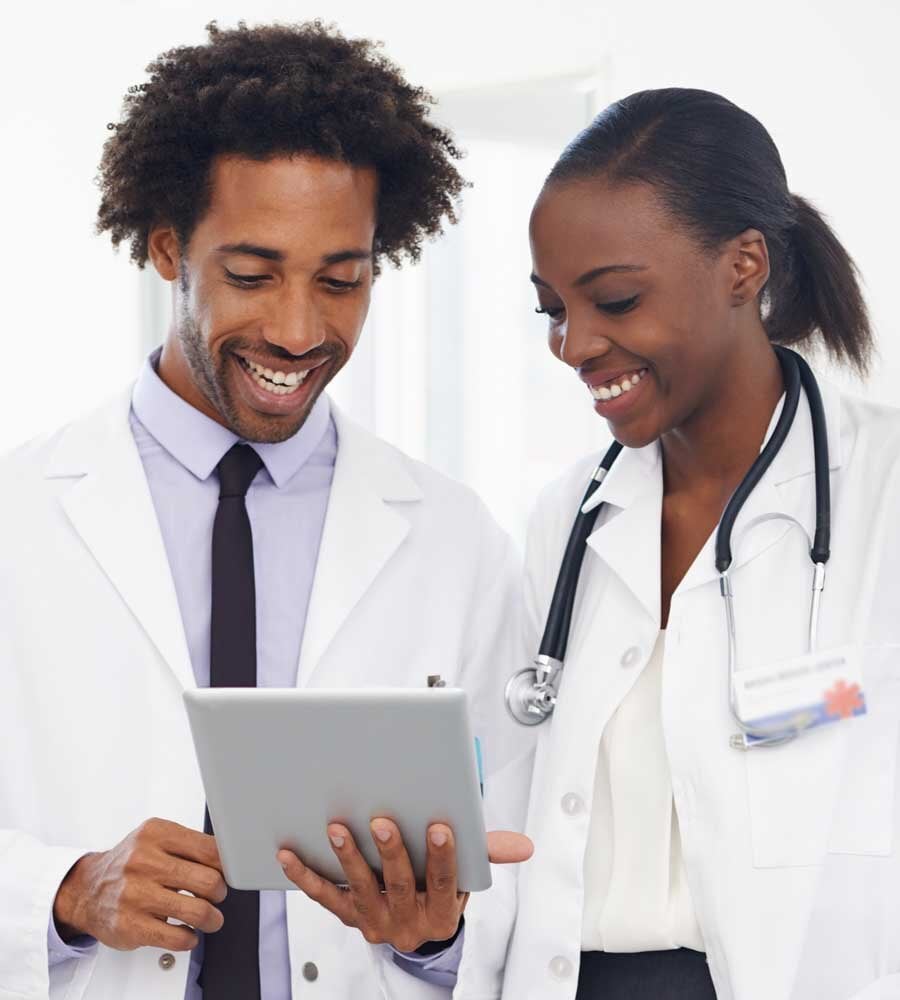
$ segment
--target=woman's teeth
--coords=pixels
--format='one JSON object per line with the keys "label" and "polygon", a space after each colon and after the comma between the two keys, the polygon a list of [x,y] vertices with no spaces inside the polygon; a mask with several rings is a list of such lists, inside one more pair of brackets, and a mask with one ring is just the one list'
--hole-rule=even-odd
{"label": "woman's teeth", "polygon": [[275,371],[241,357],[241,362],[260,386],[273,394],[282,395],[290,394],[296,391],[310,372],[289,372]]}
{"label": "woman's teeth", "polygon": [[619,396],[625,392],[629,392],[644,376],[646,369],[641,369],[622,377],[615,383],[589,387],[594,399],[606,401]]}

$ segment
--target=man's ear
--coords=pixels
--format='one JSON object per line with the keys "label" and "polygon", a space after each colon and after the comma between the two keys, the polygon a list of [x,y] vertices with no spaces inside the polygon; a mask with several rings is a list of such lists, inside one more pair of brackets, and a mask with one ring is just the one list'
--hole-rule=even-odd
{"label": "man's ear", "polygon": [[158,274],[166,281],[173,281],[178,277],[181,258],[181,249],[179,241],[173,227],[169,225],[158,225],[151,230],[148,240],[148,254]]}

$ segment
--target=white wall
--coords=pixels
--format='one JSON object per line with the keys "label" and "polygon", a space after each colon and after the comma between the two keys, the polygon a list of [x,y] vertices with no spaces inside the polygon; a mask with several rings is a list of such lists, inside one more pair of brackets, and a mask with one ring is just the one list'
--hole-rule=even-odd
{"label": "white wall", "polygon": [[[689,85],[718,90],[753,112],[768,126],[783,154],[792,188],[816,201],[826,212],[863,270],[881,342],[882,360],[871,383],[874,394],[900,404],[900,348],[890,296],[893,283],[894,239],[900,216],[894,194],[898,155],[900,74],[893,49],[900,34],[900,14],[894,2],[814,3],[809,0],[761,0],[750,8],[729,7],[716,0],[647,0],[639,5],[589,0],[534,4],[461,0],[451,5],[331,0],[326,4],[222,0],[201,3],[100,0],[91,4],[17,4],[5,17],[5,56],[0,66],[0,112],[5,129],[0,175],[5,236],[0,246],[7,361],[0,369],[0,449],[56,424],[127,381],[140,359],[141,280],[123,252],[117,256],[91,231],[98,193],[92,185],[108,120],[116,118],[121,96],[158,52],[173,45],[201,41],[206,20],[296,20],[323,14],[349,33],[379,37],[412,79],[440,92],[596,70],[608,99],[649,86]],[[569,414],[545,413],[553,433],[564,439]],[[536,128],[548,112],[536,107]]]}
{"label": "white wall", "polygon": [[699,0],[680,0],[676,3],[617,5],[611,84],[615,96],[654,86],[696,86],[719,91],[763,121],[781,152],[791,190],[810,198],[826,215],[862,271],[880,343],[881,356],[867,390],[876,397],[900,406],[900,317],[891,299],[896,271],[895,235],[900,224],[897,190],[900,162],[900,70],[897,47],[900,42],[900,5],[894,0],[867,0],[850,4],[833,0],[766,0],[744,8]]}

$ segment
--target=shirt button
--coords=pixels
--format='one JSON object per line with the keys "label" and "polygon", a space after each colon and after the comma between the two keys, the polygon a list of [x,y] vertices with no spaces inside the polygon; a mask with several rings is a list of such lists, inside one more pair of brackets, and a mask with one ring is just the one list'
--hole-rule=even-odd
{"label": "shirt button", "polygon": [[621,655],[620,663],[623,668],[629,668],[635,665],[639,660],[641,652],[638,646],[631,646]]}
{"label": "shirt button", "polygon": [[577,815],[583,811],[585,807],[584,801],[578,794],[570,792],[563,796],[560,803],[563,811],[566,815],[573,816]]}
{"label": "shirt button", "polygon": [[319,973],[316,964],[312,962],[306,962],[302,968],[302,974],[305,980],[312,982],[317,980]]}
{"label": "shirt button", "polygon": [[556,956],[549,962],[549,969],[552,976],[557,979],[562,980],[570,978],[573,973],[573,966],[570,960],[564,956]]}
{"label": "shirt button", "polygon": [[175,956],[170,953],[164,953],[159,958],[158,963],[161,969],[167,971],[174,967],[176,961]]}

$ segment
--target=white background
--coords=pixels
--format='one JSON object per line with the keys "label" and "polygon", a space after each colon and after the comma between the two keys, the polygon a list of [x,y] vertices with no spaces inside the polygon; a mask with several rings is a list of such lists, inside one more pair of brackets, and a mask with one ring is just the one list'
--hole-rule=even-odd
{"label": "white background", "polygon": [[5,359],[0,368],[0,450],[55,426],[128,383],[148,348],[166,332],[167,290],[92,233],[98,197],[94,179],[108,121],[117,119],[122,95],[161,50],[203,40],[206,21],[295,21],[323,15],[348,34],[378,38],[411,79],[442,97],[435,117],[452,125],[470,154],[462,169],[477,185],[466,194],[463,225],[429,250],[421,267],[380,279],[365,342],[333,389],[338,402],[385,437],[476,487],[517,537],[537,487],[605,437],[582,386],[550,356],[543,342],[543,323],[533,315],[526,230],[530,202],[565,141],[605,103],[641,88],[690,85],[718,91],[756,115],[769,129],[783,156],[791,188],[822,208],[863,271],[881,353],[866,393],[900,406],[900,346],[893,302],[900,216],[896,198],[900,128],[899,5],[888,0],[848,3],[762,0],[746,7],[701,1],[494,3],[463,0],[442,4],[332,0],[325,5],[279,2],[102,2],[17,4],[5,15],[0,97],[4,130],[0,173],[4,234],[0,242]]}

